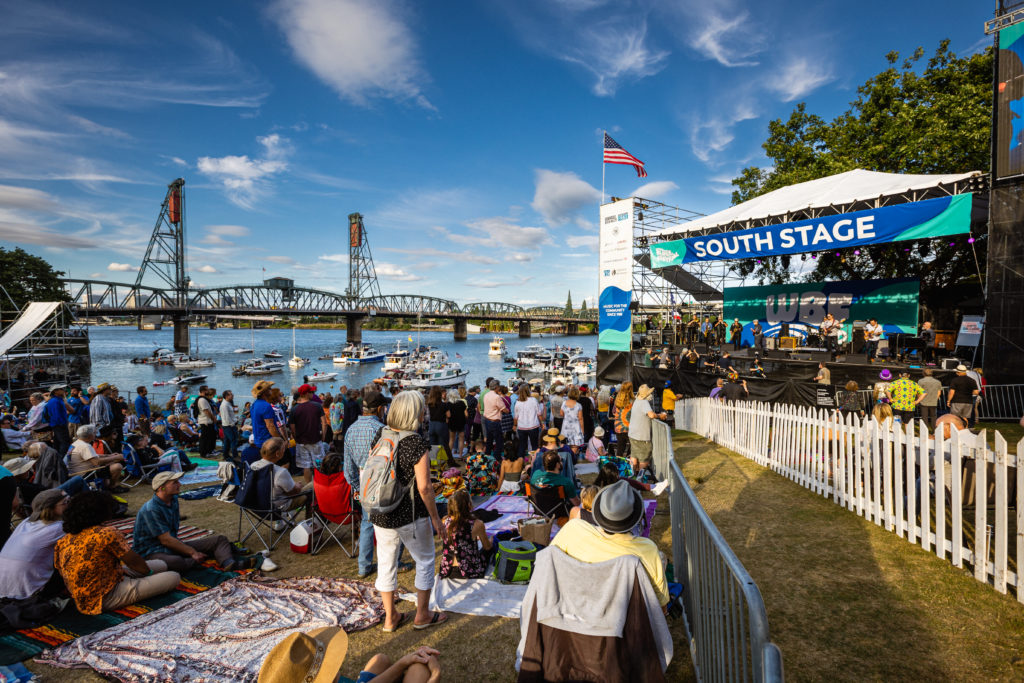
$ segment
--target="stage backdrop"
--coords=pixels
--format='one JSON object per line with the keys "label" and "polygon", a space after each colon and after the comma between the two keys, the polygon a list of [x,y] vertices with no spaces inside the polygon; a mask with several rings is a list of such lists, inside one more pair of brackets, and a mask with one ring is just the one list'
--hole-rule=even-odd
{"label": "stage backdrop", "polygon": [[837,320],[847,319],[842,328],[841,341],[850,340],[853,321],[875,318],[882,324],[887,334],[897,332],[916,333],[918,320],[919,280],[907,278],[901,279],[811,283],[749,287],[727,287],[724,291],[724,315],[728,325],[737,317],[744,325],[743,342],[753,344],[754,339],[749,330],[754,319],[760,320],[766,336],[777,336],[782,323],[788,323],[790,336],[805,337],[808,331],[816,332],[826,313],[831,312]]}
{"label": "stage backdrop", "polygon": [[794,222],[689,238],[653,244],[650,249],[652,269],[701,261],[729,260],[823,251],[908,240],[937,237],[970,232],[972,194],[967,193]]}
{"label": "stage backdrop", "polygon": [[996,114],[997,128],[995,158],[997,179],[1024,173],[1024,23],[1018,23],[998,31],[999,46],[997,68],[998,89],[996,98],[997,116]]}
{"label": "stage backdrop", "polygon": [[633,199],[629,198],[600,206],[599,265],[599,332],[598,349],[604,351],[629,352],[631,347],[631,319],[633,251]]}

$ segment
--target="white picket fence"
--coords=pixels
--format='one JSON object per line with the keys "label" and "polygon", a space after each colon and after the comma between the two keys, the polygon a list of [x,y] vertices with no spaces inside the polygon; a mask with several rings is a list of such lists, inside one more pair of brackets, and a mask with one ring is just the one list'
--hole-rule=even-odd
{"label": "white picket fence", "polygon": [[1001,593],[1015,589],[1017,599],[1024,604],[1024,582],[1021,578],[1024,551],[1024,439],[1011,454],[1003,435],[996,433],[994,451],[986,445],[986,434],[950,429],[948,435],[941,425],[931,434],[923,421],[893,427],[832,410],[749,402],[728,403],[708,398],[694,398],[676,403],[675,428],[697,433],[782,475],[915,544],[960,567],[971,567],[977,580],[988,583]]}

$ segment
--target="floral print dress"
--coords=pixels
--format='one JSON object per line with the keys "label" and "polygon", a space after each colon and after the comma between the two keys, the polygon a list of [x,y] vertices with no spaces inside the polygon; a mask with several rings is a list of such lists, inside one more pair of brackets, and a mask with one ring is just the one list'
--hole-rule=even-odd
{"label": "floral print dress", "polygon": [[[447,540],[443,543],[439,573],[440,578],[482,578],[486,571],[486,558],[472,537],[472,529],[473,521],[465,522],[456,529],[450,516],[444,518],[443,523],[445,525]],[[454,565],[457,559],[458,565]]]}
{"label": "floral print dress", "polygon": [[497,487],[497,472],[496,461],[486,453],[471,453],[467,459],[467,469],[466,486],[472,496],[490,495],[494,493]]}

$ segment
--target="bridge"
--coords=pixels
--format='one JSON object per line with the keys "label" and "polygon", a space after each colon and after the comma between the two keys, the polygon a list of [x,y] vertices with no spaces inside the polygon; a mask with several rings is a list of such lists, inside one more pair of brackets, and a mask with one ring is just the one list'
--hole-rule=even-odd
{"label": "bridge", "polygon": [[451,300],[419,294],[384,294],[380,292],[362,217],[359,213],[349,214],[349,285],[344,294],[298,286],[289,278],[270,278],[261,283],[202,288],[192,287],[187,273],[185,254],[184,180],[180,178],[170,184],[135,283],[67,278],[62,279],[72,308],[80,318],[162,316],[173,320],[175,350],[189,350],[189,321],[197,318],[271,316],[307,316],[345,318],[349,343],[360,343],[362,325],[366,319],[376,316],[395,318],[445,318],[453,320],[455,340],[466,340],[468,320],[509,321],[518,323],[519,336],[530,337],[532,323],[564,324],[567,335],[578,334],[580,322],[597,323],[597,310],[567,312],[562,308],[546,306],[528,308],[505,302],[475,302],[461,305]]}

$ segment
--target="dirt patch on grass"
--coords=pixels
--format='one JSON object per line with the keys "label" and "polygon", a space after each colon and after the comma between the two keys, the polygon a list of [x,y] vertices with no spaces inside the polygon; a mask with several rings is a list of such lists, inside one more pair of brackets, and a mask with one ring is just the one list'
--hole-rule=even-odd
{"label": "dirt patch on grass", "polygon": [[[395,659],[421,645],[426,645],[440,650],[445,681],[514,681],[516,677],[514,667],[515,653],[519,640],[519,620],[472,616],[449,613],[449,620],[444,624],[421,632],[405,626],[394,634],[384,634],[378,626],[350,635],[348,653],[340,673],[354,680],[362,665],[375,653],[382,652]],[[317,576],[357,578],[357,562],[347,557],[337,546],[330,547],[313,556],[292,553],[285,538],[271,556],[281,568],[268,575],[274,577]],[[234,541],[237,537],[238,508],[233,505],[209,498],[198,501],[180,500],[182,514],[189,516],[185,523],[218,531]],[[669,625],[673,636],[675,655],[667,673],[671,681],[694,681],[685,634],[681,621],[671,621]],[[26,661],[27,666],[45,681],[94,682],[106,680],[90,670],[62,670]],[[663,496],[652,525],[651,538],[670,556],[671,541],[667,496]],[[143,485],[125,495],[133,514],[150,497],[151,491]],[[414,571],[398,574],[399,592],[413,592]],[[413,610],[412,603],[398,603],[401,611]],[[582,478],[587,482],[595,478],[591,475]]]}
{"label": "dirt patch on grass", "polygon": [[781,648],[788,680],[1024,680],[1024,606],[980,583],[961,570],[765,468],[694,435],[676,436],[676,458],[697,496],[760,588],[767,608],[772,640]]}

